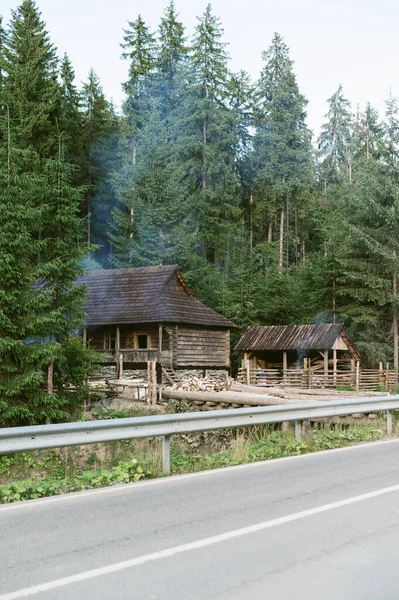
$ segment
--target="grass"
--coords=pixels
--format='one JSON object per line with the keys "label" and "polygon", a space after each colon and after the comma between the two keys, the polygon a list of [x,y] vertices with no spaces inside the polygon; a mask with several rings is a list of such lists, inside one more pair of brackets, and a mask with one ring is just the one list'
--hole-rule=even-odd
{"label": "grass", "polygon": [[[114,442],[38,452],[30,452],[0,457],[0,503],[51,495],[162,476],[161,442],[158,438]],[[321,425],[317,427],[304,429],[301,442],[296,442],[293,426],[286,430],[274,425],[256,426],[234,430],[223,430],[173,436],[171,448],[171,474],[187,473],[301,454],[342,447],[362,442],[379,440],[386,436],[386,422],[382,419],[368,420],[359,418],[359,425]],[[101,411],[94,415],[98,418],[117,418],[133,415],[118,411]],[[399,421],[394,420],[393,433],[399,433]]]}

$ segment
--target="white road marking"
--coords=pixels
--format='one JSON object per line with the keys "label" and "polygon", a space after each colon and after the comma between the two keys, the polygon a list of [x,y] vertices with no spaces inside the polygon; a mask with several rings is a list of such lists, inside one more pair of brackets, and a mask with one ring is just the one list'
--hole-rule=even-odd
{"label": "white road marking", "polygon": [[372,447],[399,442],[399,437],[371,442],[366,442],[338,448],[324,450],[316,452],[309,452],[304,454],[273,459],[257,461],[229,467],[222,467],[205,471],[163,477],[133,483],[116,485],[99,489],[82,491],[45,498],[10,503],[0,505],[0,516],[3,511],[41,507],[43,504],[84,499],[90,496],[93,501],[95,497],[103,494],[139,491],[145,487],[162,484],[169,484],[187,479],[222,474],[228,474],[234,471],[259,467],[266,468],[281,462],[286,462],[316,458],[321,455],[338,453],[348,451],[363,449],[371,449]]}
{"label": "white road marking", "polygon": [[0,600],[14,600],[35,595],[41,592],[45,592],[127,569],[153,561],[171,557],[186,552],[214,545],[222,542],[258,532],[315,515],[399,491],[399,485],[395,485],[345,499],[288,515],[235,530],[177,546],[121,562],[80,573],[1,595]]}

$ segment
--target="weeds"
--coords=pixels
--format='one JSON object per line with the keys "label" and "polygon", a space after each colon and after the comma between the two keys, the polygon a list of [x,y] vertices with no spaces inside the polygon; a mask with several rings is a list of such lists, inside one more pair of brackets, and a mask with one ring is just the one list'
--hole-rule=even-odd
{"label": "weeds", "polygon": [[[161,440],[154,439],[130,440],[63,449],[19,454],[0,457],[0,502],[9,502],[31,498],[36,498],[137,480],[145,478],[162,476]],[[354,425],[323,425],[304,429],[301,443],[296,442],[293,426],[286,430],[277,425],[265,425],[238,429],[177,435],[172,438],[171,455],[171,470],[173,474],[193,472],[313,452],[341,447],[361,442],[381,439],[385,434],[385,423],[382,419]],[[100,418],[119,418],[127,416],[124,411],[99,411],[95,414]],[[394,420],[394,432],[399,428],[399,420]]]}

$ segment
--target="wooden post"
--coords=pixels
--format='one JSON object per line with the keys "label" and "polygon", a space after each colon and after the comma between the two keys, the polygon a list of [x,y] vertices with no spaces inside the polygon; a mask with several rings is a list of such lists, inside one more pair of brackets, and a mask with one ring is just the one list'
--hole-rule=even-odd
{"label": "wooden post", "polygon": [[287,358],[287,353],[285,350],[283,353],[283,384],[285,384],[287,380],[287,367],[288,363]]}
{"label": "wooden post", "polygon": [[47,394],[49,394],[49,395],[53,393],[53,370],[54,364],[52,360],[49,362],[48,369],[47,388]]}
{"label": "wooden post", "polygon": [[356,381],[355,383],[356,391],[359,391],[360,379],[360,362],[358,359],[356,362]]}
{"label": "wooden post", "polygon": [[333,349],[333,386],[336,387],[337,381],[337,350],[335,349]]}
{"label": "wooden post", "polygon": [[379,386],[382,387],[383,387],[384,383],[383,370],[383,365],[382,360],[379,364]]}
{"label": "wooden post", "polygon": [[119,352],[120,348],[120,328],[118,325],[116,328],[115,346],[116,353],[117,352]]}
{"label": "wooden post", "polygon": [[157,402],[157,384],[156,365],[156,361],[151,361],[152,365],[151,364],[152,376],[153,386],[152,401],[152,405],[156,406]]}
{"label": "wooden post", "polygon": [[115,356],[117,367],[117,374],[116,372],[117,379],[121,379],[122,375],[121,376],[120,357],[120,330],[119,326],[116,327],[115,344]]}
{"label": "wooden post", "polygon": [[249,385],[250,385],[250,371],[249,356],[247,352],[245,352],[244,355],[244,364],[246,371],[246,384]]}
{"label": "wooden post", "polygon": [[122,379],[123,377],[123,367],[124,357],[122,352],[120,352],[118,358],[118,368],[117,366],[118,373],[117,375],[118,379]]}
{"label": "wooden post", "polygon": [[147,396],[146,401],[149,405],[151,403],[152,395],[152,387],[151,368],[151,363],[149,360],[147,363]]}
{"label": "wooden post", "polygon": [[147,403],[154,405],[156,405],[157,397],[157,392],[156,369],[156,361],[147,361],[147,381],[148,385],[147,392]]}
{"label": "wooden post", "polygon": [[389,390],[389,368],[390,364],[388,361],[386,364],[386,377],[385,375],[386,383],[386,388],[388,392]]}
{"label": "wooden post", "polygon": [[356,376],[355,369],[355,360],[353,359],[351,359],[351,385],[355,385]]}
{"label": "wooden post", "polygon": [[86,326],[83,330],[83,346],[86,347],[87,343],[87,330]]}
{"label": "wooden post", "polygon": [[312,385],[311,376],[311,360],[309,357],[307,362],[308,368],[308,374],[307,372],[308,378],[308,389],[311,389],[311,383]]}
{"label": "wooden post", "polygon": [[162,325],[159,325],[159,335],[158,346],[159,352],[161,355],[162,349],[162,343],[163,329]]}
{"label": "wooden post", "polygon": [[327,387],[328,387],[328,380],[329,360],[329,354],[328,349],[324,351],[324,386]]}

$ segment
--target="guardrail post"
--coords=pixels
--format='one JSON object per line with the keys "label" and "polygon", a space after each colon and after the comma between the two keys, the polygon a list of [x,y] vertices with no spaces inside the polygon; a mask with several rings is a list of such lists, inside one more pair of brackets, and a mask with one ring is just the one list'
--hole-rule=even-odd
{"label": "guardrail post", "polygon": [[170,440],[171,436],[170,435],[166,435],[162,437],[162,463],[163,471],[166,475],[170,473]]}
{"label": "guardrail post", "polygon": [[387,435],[392,435],[392,412],[389,410],[386,411],[387,421]]}
{"label": "guardrail post", "polygon": [[298,443],[301,442],[301,421],[297,420],[295,422],[295,438]]}

